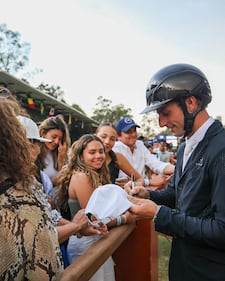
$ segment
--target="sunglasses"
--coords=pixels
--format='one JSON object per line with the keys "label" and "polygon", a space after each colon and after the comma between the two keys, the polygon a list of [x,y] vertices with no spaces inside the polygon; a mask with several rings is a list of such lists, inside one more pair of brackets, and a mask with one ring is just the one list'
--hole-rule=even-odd
{"label": "sunglasses", "polygon": [[11,96],[11,92],[6,88],[4,87],[0,87],[0,96],[4,97],[5,98],[9,98]]}

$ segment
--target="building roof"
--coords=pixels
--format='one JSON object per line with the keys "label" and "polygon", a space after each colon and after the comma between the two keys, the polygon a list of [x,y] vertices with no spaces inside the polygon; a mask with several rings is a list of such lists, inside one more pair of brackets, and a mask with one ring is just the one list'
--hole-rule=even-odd
{"label": "building roof", "polygon": [[[99,123],[95,120],[89,117],[78,110],[63,102],[58,100],[52,96],[31,86],[31,85],[19,79],[4,71],[0,71],[0,85],[6,87],[15,95],[17,99],[26,110],[28,105],[27,102],[28,97],[32,99],[35,105],[35,109],[31,114],[30,110],[29,112],[36,122],[38,122],[44,119],[40,112],[41,104],[43,104],[45,108],[46,112],[49,112],[50,108],[54,106],[55,114],[62,114],[66,120],[70,116],[75,120],[85,122],[86,125],[94,127],[98,126]],[[39,116],[40,120],[37,120]]]}

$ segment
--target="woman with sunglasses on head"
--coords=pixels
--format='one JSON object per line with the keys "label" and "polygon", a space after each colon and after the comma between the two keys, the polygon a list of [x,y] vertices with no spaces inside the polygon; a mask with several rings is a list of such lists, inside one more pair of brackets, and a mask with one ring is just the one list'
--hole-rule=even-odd
{"label": "woman with sunglasses on head", "polygon": [[24,129],[17,118],[15,112],[19,111],[18,104],[2,97],[0,99],[0,202],[0,254],[1,258],[0,275],[0,280],[59,280],[63,270],[63,266],[61,256],[56,230],[52,223],[48,207],[43,197],[43,193],[37,187],[36,180],[32,175],[34,168],[29,152],[30,144],[26,137]]}

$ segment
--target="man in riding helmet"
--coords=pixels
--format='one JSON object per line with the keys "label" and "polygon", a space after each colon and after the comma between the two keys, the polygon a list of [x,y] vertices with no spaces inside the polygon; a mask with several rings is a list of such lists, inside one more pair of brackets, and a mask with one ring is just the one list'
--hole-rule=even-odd
{"label": "man in riding helmet", "polygon": [[147,113],[156,109],[159,117],[159,125],[168,127],[175,136],[185,136],[185,141],[179,147],[177,154],[177,162],[173,178],[165,189],[156,191],[150,191],[138,186],[129,192],[146,199],[134,197],[130,199],[136,204],[129,210],[142,217],[153,219],[157,231],[173,237],[169,267],[169,281],[212,281],[225,280],[225,151],[225,131],[221,123],[209,116],[206,107],[211,101],[211,91],[207,78],[197,67],[187,64],[173,64],[165,67],[158,71],[151,79],[147,87],[146,96],[147,106],[142,113]]}

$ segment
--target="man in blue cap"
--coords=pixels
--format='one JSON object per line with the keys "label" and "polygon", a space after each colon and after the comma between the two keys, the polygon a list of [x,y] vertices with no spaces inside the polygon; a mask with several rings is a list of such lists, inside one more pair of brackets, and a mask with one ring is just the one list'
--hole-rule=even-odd
{"label": "man in blue cap", "polygon": [[[172,174],[174,171],[174,165],[160,161],[155,156],[151,154],[142,141],[138,140],[138,136],[136,128],[140,128],[140,126],[134,122],[134,120],[129,117],[124,117],[118,121],[116,125],[117,132],[118,136],[118,140],[114,146],[112,151],[123,154],[129,161],[132,165],[142,176],[145,180],[145,186],[153,185],[153,178],[150,184],[150,181],[146,176],[146,166],[152,170],[157,174],[161,174],[168,175]],[[119,177],[124,177],[128,176],[121,171],[119,173]],[[165,184],[167,179],[165,176]]]}

